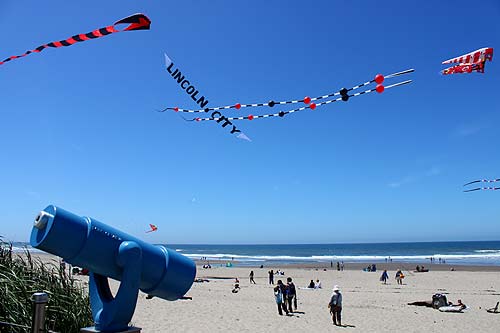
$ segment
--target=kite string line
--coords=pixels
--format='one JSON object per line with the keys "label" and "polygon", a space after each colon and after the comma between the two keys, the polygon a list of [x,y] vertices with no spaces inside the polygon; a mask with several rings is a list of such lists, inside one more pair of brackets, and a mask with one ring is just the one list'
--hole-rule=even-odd
{"label": "kite string line", "polygon": [[[377,81],[374,79],[352,87],[348,89],[341,89],[341,91],[324,95],[318,97],[310,98],[306,97],[305,99],[299,100],[280,101],[278,102],[271,101],[266,103],[237,104],[224,106],[220,107],[208,108],[195,110],[189,109],[184,109],[176,107],[168,107],[158,112],[164,112],[168,110],[173,110],[177,112],[192,113],[205,113],[209,111],[214,111],[230,109],[234,108],[237,109],[251,107],[258,107],[267,106],[271,107],[275,105],[295,104],[305,102],[308,98],[308,104],[313,101],[324,99],[341,95],[343,90],[345,95],[348,91],[352,91],[368,85]],[[414,72],[414,69],[410,69],[390,74],[381,77],[386,79]]]}
{"label": "kite string line", "polygon": [[476,188],[468,190],[464,190],[463,192],[469,192],[481,190],[500,190],[500,187],[484,187],[482,188]]}
{"label": "kite string line", "polygon": [[[253,116],[253,115],[237,117],[223,118],[230,120],[243,120],[247,119],[250,120],[262,118],[277,117],[282,117],[287,114],[292,113],[299,112],[308,109],[315,109],[316,107],[343,100],[341,96],[339,98],[318,103],[313,105],[314,107],[309,106],[305,106],[295,109],[286,111],[282,111],[278,113],[270,114],[259,115]],[[186,119],[184,120],[191,121],[208,121],[213,120],[217,121],[221,119],[220,117],[214,118],[209,117],[205,118],[201,118]],[[389,89],[395,87],[411,83],[413,80],[407,80],[402,82],[396,83],[385,87],[385,89]],[[347,96],[354,97],[370,93],[377,90],[375,89],[370,89],[350,95]]]}
{"label": "kite string line", "polygon": [[471,184],[478,183],[482,182],[489,183],[499,182],[500,181],[500,177],[499,179],[495,179],[491,180],[485,179],[476,180],[465,184],[462,186],[466,186]]}

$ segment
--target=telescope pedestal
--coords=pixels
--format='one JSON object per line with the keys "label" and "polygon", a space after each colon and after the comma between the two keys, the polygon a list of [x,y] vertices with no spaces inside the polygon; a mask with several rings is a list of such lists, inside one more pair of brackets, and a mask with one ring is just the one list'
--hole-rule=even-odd
{"label": "telescope pedestal", "polygon": [[119,246],[116,264],[123,269],[121,284],[114,298],[109,286],[107,277],[91,272],[89,278],[89,289],[91,306],[95,327],[84,328],[80,332],[102,332],[117,333],[124,332],[131,333],[140,332],[141,328],[132,327],[128,326],[133,316],[136,305],[139,289],[141,274],[142,254],[142,249],[136,242],[130,241],[124,241]]}

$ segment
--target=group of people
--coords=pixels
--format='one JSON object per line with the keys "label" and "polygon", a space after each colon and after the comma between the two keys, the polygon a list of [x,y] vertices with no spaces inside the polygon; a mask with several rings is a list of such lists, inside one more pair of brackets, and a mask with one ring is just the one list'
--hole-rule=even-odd
{"label": "group of people", "polygon": [[[343,271],[344,269],[344,263],[343,261],[339,262],[337,260],[336,265],[337,271]],[[330,262],[330,267],[333,268],[333,261]]]}
{"label": "group of people", "polygon": [[[397,282],[398,285],[402,285],[403,284],[402,282],[405,276],[401,270],[402,269],[398,269],[396,273],[395,278]],[[381,280],[385,285],[387,282],[387,281],[389,278],[387,271],[388,270],[384,270],[380,278],[380,282]]]}
{"label": "group of people", "polygon": [[274,276],[277,275],[281,275],[283,276],[285,274],[284,271],[279,270],[279,269],[275,272],[271,269],[272,270],[268,271],[269,280],[269,284],[272,285],[274,285]]}
{"label": "group of people", "polygon": [[365,268],[363,268],[363,271],[371,272],[375,272],[377,271],[376,264],[372,264],[370,265],[369,265]]}
{"label": "group of people", "polygon": [[319,279],[318,280],[317,278],[316,283],[312,280],[310,282],[307,288],[314,289],[321,289],[322,287],[321,283]]}
{"label": "group of people", "polygon": [[[283,311],[287,314],[292,313],[297,310],[297,297],[296,288],[293,282],[291,277],[287,277],[287,285],[283,284],[282,280],[278,280],[277,284],[274,288],[274,292],[275,300],[277,304],[278,310],[279,315],[283,315]],[[291,307],[293,302],[293,308]]]}
{"label": "group of people", "polygon": [[[274,293],[279,315],[283,315],[283,311],[287,315],[297,310],[297,291],[291,277],[288,276],[286,285],[279,279],[274,289]],[[337,285],[335,285],[328,305],[334,326],[335,325],[341,326],[342,296],[340,289]],[[321,283],[318,278],[316,285],[312,279],[309,288],[321,288]]]}

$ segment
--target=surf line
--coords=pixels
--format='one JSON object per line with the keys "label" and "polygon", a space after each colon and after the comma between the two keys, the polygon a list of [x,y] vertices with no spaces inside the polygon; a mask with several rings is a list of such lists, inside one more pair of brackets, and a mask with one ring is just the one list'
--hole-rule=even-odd
{"label": "surf line", "polygon": [[[181,88],[186,91],[187,94],[190,95],[193,100],[208,112],[208,108],[205,107],[209,102],[207,98],[203,95],[197,99],[197,96],[199,92],[192,83],[188,80],[186,78],[178,68],[175,68],[173,61],[169,58],[167,54],[165,53],[166,68],[169,73],[173,79],[177,81]],[[218,111],[214,111],[211,115],[212,118],[219,118],[215,121],[222,124],[220,125],[224,128],[229,125],[233,126],[230,133],[232,134],[242,132],[236,128],[236,127],[228,118],[224,116]]]}

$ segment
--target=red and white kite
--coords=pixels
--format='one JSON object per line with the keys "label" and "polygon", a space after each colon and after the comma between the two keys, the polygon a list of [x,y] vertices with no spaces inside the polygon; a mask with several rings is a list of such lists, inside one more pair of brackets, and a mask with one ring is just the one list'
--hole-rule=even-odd
{"label": "red and white kite", "polygon": [[461,56],[447,60],[441,63],[444,64],[458,63],[458,65],[444,69],[442,72],[443,75],[463,73],[470,73],[474,71],[481,73],[484,73],[485,61],[492,61],[493,52],[493,48],[482,48],[480,49]]}
{"label": "red and white kite", "polygon": [[146,231],[146,233],[148,233],[152,232],[157,231],[158,228],[156,228],[158,227],[152,224],[149,224],[149,225],[151,229],[151,230]]}

